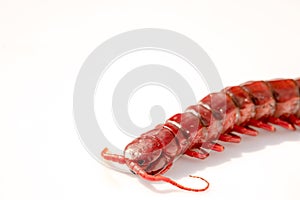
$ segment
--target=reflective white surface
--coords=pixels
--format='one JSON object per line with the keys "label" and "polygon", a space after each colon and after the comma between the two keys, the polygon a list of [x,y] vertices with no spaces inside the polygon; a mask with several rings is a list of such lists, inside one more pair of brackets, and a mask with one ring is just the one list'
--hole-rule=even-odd
{"label": "reflective white surface", "polygon": [[[182,158],[175,162],[173,168],[166,174],[184,184],[198,186],[198,180],[185,178],[190,174],[205,177],[211,184],[209,191],[198,193],[182,191],[168,184],[153,184],[139,179],[131,175],[116,172],[98,163],[86,152],[77,135],[72,113],[72,98],[75,80],[82,64],[91,51],[108,38],[125,31],[145,27],[164,28],[179,32],[191,38],[204,48],[216,65],[222,78],[224,86],[237,85],[250,80],[267,80],[275,78],[293,78],[300,77],[299,68],[300,36],[300,3],[296,1],[253,1],[243,3],[239,1],[120,1],[26,1],[0,1],[0,138],[0,199],[101,199],[105,195],[122,199],[175,199],[255,199],[284,199],[294,200],[299,199],[300,139],[299,129],[294,133],[278,128],[278,132],[270,134],[262,131],[258,137],[243,137],[241,144],[226,144],[224,153],[214,153],[204,161]],[[203,95],[199,90],[199,99]]]}

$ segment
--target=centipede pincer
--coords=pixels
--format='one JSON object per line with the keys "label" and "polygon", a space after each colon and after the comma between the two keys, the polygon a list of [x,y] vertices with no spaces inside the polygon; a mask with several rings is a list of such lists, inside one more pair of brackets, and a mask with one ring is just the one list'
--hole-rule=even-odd
{"label": "centipede pincer", "polygon": [[219,92],[209,94],[201,100],[195,105],[190,106],[182,113],[176,114],[170,118],[163,124],[157,125],[154,129],[142,134],[126,146],[123,155],[118,155],[109,153],[107,148],[103,149],[101,156],[106,160],[127,165],[131,172],[148,181],[164,181],[184,190],[199,192],[207,190],[209,186],[209,182],[200,177],[194,176],[189,176],[193,178],[199,178],[206,182],[206,187],[202,188],[194,188],[186,187],[163,175],[167,171],[171,168],[173,162],[181,156],[184,155],[199,159],[206,159],[209,155],[209,150],[220,152],[224,151],[224,146],[218,143],[222,142],[239,143],[241,140],[241,135],[256,136],[259,128],[271,132],[275,131],[274,125],[280,126],[284,128],[293,131],[297,130],[295,126],[300,126],[300,78],[296,79],[279,79],[267,81],[255,81],[247,82],[238,86],[227,87]]}

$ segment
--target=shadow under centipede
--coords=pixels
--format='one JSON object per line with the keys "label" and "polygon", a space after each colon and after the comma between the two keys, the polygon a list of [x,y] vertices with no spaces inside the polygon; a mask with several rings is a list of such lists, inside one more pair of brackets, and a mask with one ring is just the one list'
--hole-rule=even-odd
{"label": "shadow under centipede", "polygon": [[[244,153],[256,152],[256,150],[258,154],[260,150],[262,150],[268,146],[272,146],[277,145],[279,149],[281,143],[288,142],[300,142],[300,132],[299,128],[295,131],[291,131],[285,130],[279,127],[276,127],[277,131],[273,133],[268,132],[258,129],[259,135],[254,137],[252,136],[240,135],[242,139],[240,143],[230,143],[218,142],[223,145],[224,145],[225,149],[223,152],[215,152],[211,151],[209,157],[203,160],[192,158],[185,156],[181,156],[178,160],[174,162],[172,167],[165,175],[175,180],[177,180],[188,176],[188,175],[197,173],[198,174],[210,167],[218,166],[227,162],[231,162],[234,158],[242,157]],[[179,191],[172,189],[164,190],[160,190],[156,188],[153,184],[157,185],[161,183],[158,183],[145,181],[140,179],[139,182],[149,189],[155,192],[162,193],[167,193]],[[249,170],[251,167],[249,165]]]}

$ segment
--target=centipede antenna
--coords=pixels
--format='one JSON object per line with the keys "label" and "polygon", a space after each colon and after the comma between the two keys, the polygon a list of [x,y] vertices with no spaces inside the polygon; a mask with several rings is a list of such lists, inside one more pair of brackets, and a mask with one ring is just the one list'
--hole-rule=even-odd
{"label": "centipede antenna", "polygon": [[200,192],[207,190],[209,187],[209,182],[203,178],[201,177],[195,176],[191,176],[190,174],[190,177],[194,178],[198,178],[202,180],[207,183],[206,187],[198,189],[184,186],[169,178],[161,175],[160,174],[156,175],[152,175],[145,172],[140,166],[133,162],[130,162],[129,165],[128,165],[133,172],[142,178],[149,181],[161,181],[169,183],[181,189],[189,191]]}
{"label": "centipede antenna", "polygon": [[124,164],[126,163],[125,158],[125,157],[121,155],[113,154],[108,153],[108,148],[104,148],[101,153],[101,156],[105,159],[110,161],[119,163],[120,164]]}
{"label": "centipede antenna", "polygon": [[163,181],[171,184],[181,189],[189,191],[197,192],[201,192],[205,191],[209,188],[209,184],[210,185],[208,181],[201,177],[189,175],[189,177],[193,178],[197,178],[202,180],[207,183],[206,187],[198,189],[194,188],[187,187],[182,185],[167,177],[166,177],[159,175],[157,176],[156,176],[159,181]]}
{"label": "centipede antenna", "polygon": [[169,183],[181,189],[189,191],[198,192],[202,192],[208,189],[209,187],[209,182],[203,178],[201,177],[189,175],[189,177],[194,178],[198,178],[204,181],[207,185],[203,188],[198,189],[194,188],[187,187],[182,185],[171,179],[167,177],[160,175],[152,176],[154,175],[143,174],[147,176],[140,176],[147,180],[156,181],[161,181]]}

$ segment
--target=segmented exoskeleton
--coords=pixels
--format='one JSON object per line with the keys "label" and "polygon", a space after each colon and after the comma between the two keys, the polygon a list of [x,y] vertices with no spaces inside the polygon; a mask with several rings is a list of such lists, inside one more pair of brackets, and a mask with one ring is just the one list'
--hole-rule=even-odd
{"label": "segmented exoskeleton", "polygon": [[[275,131],[275,127],[269,124],[270,123],[283,127],[290,130],[296,130],[295,125],[300,126],[300,78],[295,80],[291,79],[285,79],[266,81],[260,81],[248,82],[238,86],[228,87],[217,93],[212,93],[205,97],[195,105],[190,106],[183,113],[177,114],[168,119],[165,123],[158,126],[135,139],[125,147],[124,155],[117,155],[108,153],[108,148],[104,149],[101,154],[104,159],[127,165],[132,172],[147,180],[154,181],[163,181],[168,182],[182,189],[199,192],[205,190],[209,187],[209,183],[203,179],[207,184],[206,188],[198,189],[185,187],[162,175],[165,172],[169,169],[174,161],[180,156],[184,154],[195,158],[204,159],[209,155],[207,150],[209,149],[220,152],[224,150],[223,146],[217,143],[218,141],[238,143],[242,140],[238,135],[231,132],[253,136],[258,134],[257,130],[249,127],[250,126],[264,129],[268,131]],[[190,176],[196,178],[201,177]]]}

